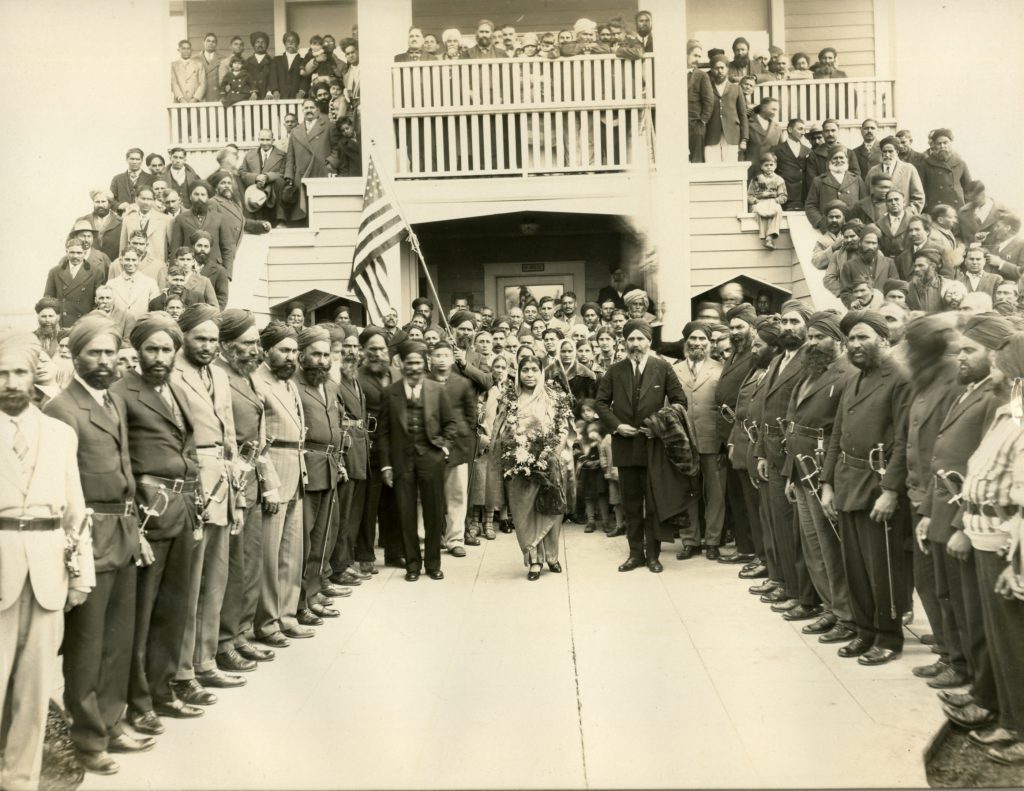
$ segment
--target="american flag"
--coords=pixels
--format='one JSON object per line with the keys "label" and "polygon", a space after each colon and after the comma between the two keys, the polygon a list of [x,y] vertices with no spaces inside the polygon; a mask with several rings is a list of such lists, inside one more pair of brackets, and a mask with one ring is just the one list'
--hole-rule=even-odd
{"label": "american flag", "polygon": [[371,156],[368,164],[362,214],[354,254],[349,287],[357,296],[366,309],[368,324],[382,326],[384,316],[391,308],[388,290],[388,271],[382,255],[409,234],[410,230],[400,212],[396,201],[389,195]]}

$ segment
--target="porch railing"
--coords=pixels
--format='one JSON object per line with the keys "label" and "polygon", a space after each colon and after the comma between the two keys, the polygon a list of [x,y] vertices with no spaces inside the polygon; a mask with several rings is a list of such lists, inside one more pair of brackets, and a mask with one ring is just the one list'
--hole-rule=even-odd
{"label": "porch railing", "polygon": [[270,128],[277,139],[283,135],[283,117],[290,112],[299,115],[301,100],[270,100],[244,101],[227,108],[217,102],[171,104],[168,109],[171,145],[178,145],[190,151],[206,151],[217,150],[229,143],[234,143],[242,148],[255,147],[258,143],[258,134],[261,129]]}
{"label": "porch railing", "polygon": [[512,59],[401,63],[392,67],[392,103],[398,161],[395,174],[399,177],[486,176],[623,170],[652,150],[647,132],[653,128],[654,86],[653,55],[633,61],[607,56],[542,60]]}
{"label": "porch railing", "polygon": [[885,78],[849,78],[825,80],[798,80],[760,83],[755,88],[755,97],[758,101],[765,96],[778,97],[780,104],[779,117],[784,120],[796,117],[819,124],[828,119],[834,119],[845,125],[871,118],[886,126],[894,125],[896,121],[894,80]]}

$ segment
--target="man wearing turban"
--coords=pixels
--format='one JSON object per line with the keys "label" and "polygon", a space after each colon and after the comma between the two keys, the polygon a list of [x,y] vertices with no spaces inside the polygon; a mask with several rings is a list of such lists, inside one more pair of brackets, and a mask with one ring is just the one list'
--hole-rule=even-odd
{"label": "man wearing turban", "polygon": [[[190,184],[189,202],[190,208],[184,209],[173,221],[171,228],[170,249],[176,251],[182,246],[192,247],[192,234],[199,230],[210,235],[210,260],[224,267],[231,276],[231,269],[224,264],[227,259],[233,261],[234,251],[234,243],[217,209],[210,207],[214,191],[204,180]],[[230,259],[225,258],[230,253]]]}
{"label": "man wearing turban", "polygon": [[883,315],[872,311],[853,311],[845,315],[839,325],[846,338],[848,359],[860,375],[849,377],[839,403],[821,478],[824,513],[838,523],[843,545],[843,559],[850,591],[856,638],[838,650],[841,657],[857,657],[860,664],[870,666],[884,664],[900,656],[903,640],[900,606],[905,574],[900,533],[893,529],[905,523],[908,515],[897,510],[907,481],[906,436],[910,391],[907,376],[889,355],[889,328]]}
{"label": "man wearing turban", "polygon": [[[0,635],[4,635],[4,647],[0,652],[0,707],[11,713],[0,726],[0,744],[7,743],[0,754],[0,785],[5,788],[34,788],[38,787],[49,697],[57,668],[65,610],[80,607],[96,585],[90,529],[82,526],[85,510],[77,460],[77,438],[72,427],[41,413],[31,402],[34,374],[40,355],[39,341],[31,333],[4,329],[0,331],[0,377],[5,383],[0,393],[0,449],[7,472],[0,480]],[[66,531],[75,536],[81,535],[69,562],[65,562]]]}

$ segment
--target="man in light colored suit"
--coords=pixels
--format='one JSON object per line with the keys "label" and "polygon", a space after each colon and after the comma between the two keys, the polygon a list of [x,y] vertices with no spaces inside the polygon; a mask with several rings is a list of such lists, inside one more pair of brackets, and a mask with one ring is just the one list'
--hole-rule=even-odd
{"label": "man in light colored suit", "polygon": [[923,187],[917,167],[899,159],[899,143],[895,137],[890,136],[883,139],[879,144],[878,148],[881,159],[880,163],[873,165],[866,173],[866,180],[869,185],[876,174],[882,174],[892,180],[892,188],[901,192],[906,200],[908,213],[918,214],[923,210],[925,197]]}
{"label": "man in light colored suit", "polygon": [[133,248],[127,248],[120,259],[121,267],[121,274],[108,280],[107,285],[113,293],[114,307],[134,319],[149,311],[149,302],[160,295],[160,288],[156,280],[139,271],[140,259],[139,253]]}
{"label": "man in light colored suit", "polygon": [[192,48],[190,43],[186,38],[178,42],[179,59],[171,64],[171,87],[174,101],[178,103],[203,101],[206,89],[206,71],[200,62],[192,58]]}
{"label": "man in light colored suit", "polygon": [[[0,787],[14,789],[38,787],[49,696],[59,665],[57,658],[64,630],[64,612],[82,604],[96,583],[90,529],[83,526],[85,508],[77,460],[78,440],[71,426],[44,415],[30,402],[41,346],[31,333],[6,330],[0,333],[0,379],[5,383],[0,400],[3,417],[0,421],[0,711],[11,713],[0,729],[0,744],[7,743],[0,757]],[[67,540],[77,541],[69,560],[64,560]]]}
{"label": "man in light colored suit", "polygon": [[[694,321],[687,324],[682,332],[686,359],[673,366],[686,397],[687,407],[695,428],[702,477],[705,523],[704,541],[707,560],[718,560],[725,512],[724,494],[727,469],[720,453],[721,441],[718,435],[718,420],[720,412],[715,396],[723,365],[710,357],[710,330],[706,323]],[[692,498],[689,508],[689,525],[681,536],[683,545],[683,559],[691,557],[700,544],[698,499]]]}
{"label": "man in light colored suit", "polygon": [[285,186],[296,186],[298,190],[298,201],[290,207],[279,205],[279,217],[292,221],[304,220],[308,214],[308,202],[302,187],[302,181],[307,178],[332,176],[335,172],[330,141],[329,126],[326,118],[322,117],[316,103],[311,99],[305,99],[302,106],[303,120],[292,131],[289,138],[284,175]]}
{"label": "man in light colored suit", "polygon": [[298,391],[291,380],[297,369],[298,346],[296,331],[281,321],[272,321],[260,332],[260,341],[266,358],[251,378],[262,400],[266,418],[266,433],[275,439],[267,454],[278,479],[278,488],[262,491],[264,512],[263,581],[255,624],[255,637],[272,648],[289,646],[288,638],[308,638],[313,636],[313,630],[296,622],[303,568],[303,505],[302,490],[306,477],[303,455],[304,415]]}
{"label": "man in light colored suit", "polygon": [[166,261],[170,233],[171,219],[167,214],[154,210],[155,194],[151,187],[142,187],[137,192],[135,205],[127,210],[122,218],[119,246],[119,253],[123,253],[130,243],[130,236],[137,231],[142,231],[146,236],[148,248],[154,258],[162,262]]}

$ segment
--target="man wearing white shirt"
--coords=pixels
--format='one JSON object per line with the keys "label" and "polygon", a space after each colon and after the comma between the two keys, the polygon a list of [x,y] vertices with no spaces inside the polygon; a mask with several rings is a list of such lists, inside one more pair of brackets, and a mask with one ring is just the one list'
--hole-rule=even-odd
{"label": "man wearing white shirt", "polygon": [[155,210],[155,193],[149,186],[138,189],[135,205],[127,210],[122,220],[120,237],[119,252],[122,253],[129,245],[131,236],[136,232],[142,231],[154,258],[161,262],[166,261],[171,222],[167,215]]}
{"label": "man wearing white shirt", "polygon": [[120,260],[121,274],[109,280],[106,285],[113,291],[114,306],[135,319],[149,311],[149,302],[160,294],[160,288],[156,280],[139,271],[140,259],[139,252],[130,247],[123,252]]}
{"label": "man wearing white shirt", "polygon": [[985,271],[986,254],[979,244],[973,244],[967,250],[962,267],[957,273],[956,279],[966,285],[969,292],[981,292],[989,295],[994,302],[996,289],[1003,279],[998,275]]}

